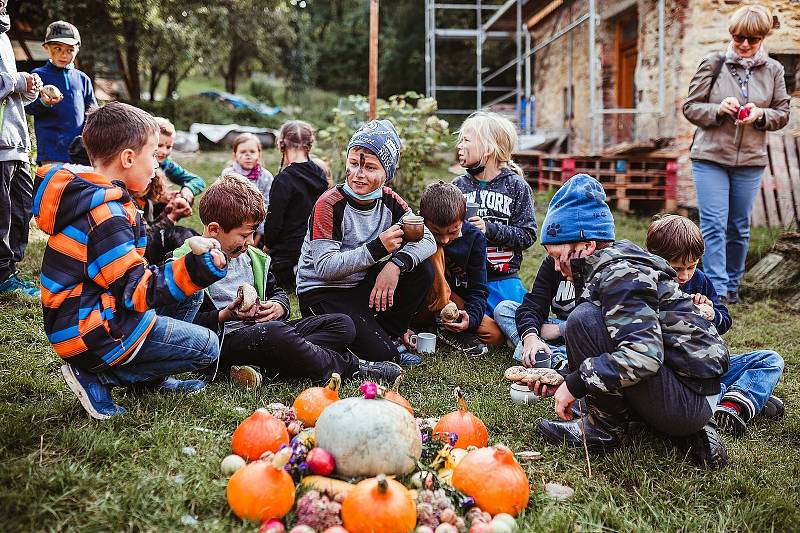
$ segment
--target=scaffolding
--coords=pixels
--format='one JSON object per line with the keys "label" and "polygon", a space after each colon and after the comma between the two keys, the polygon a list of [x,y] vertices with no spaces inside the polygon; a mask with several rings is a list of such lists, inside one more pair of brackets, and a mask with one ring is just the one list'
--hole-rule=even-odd
{"label": "scaffolding", "polygon": [[[591,126],[590,143],[592,152],[598,152],[603,146],[603,119],[605,115],[626,114],[639,115],[643,114],[664,115],[665,98],[664,47],[665,0],[657,0],[658,20],[658,94],[656,108],[605,108],[598,96],[598,72],[597,27],[600,20],[618,14],[621,10],[636,4],[635,0],[602,3],[606,12],[598,13],[596,0],[588,0],[588,10],[561,28],[557,28],[542,42],[533,42],[531,27],[558,9],[572,4],[571,0],[507,0],[501,4],[486,4],[481,0],[470,3],[444,3],[433,0],[425,0],[425,36],[426,95],[436,98],[439,91],[475,92],[475,109],[440,109],[439,113],[463,115],[501,103],[513,101],[515,105],[515,114],[524,134],[535,134],[532,111],[534,72],[531,67],[536,55],[584,24],[588,24],[589,102]],[[457,40],[474,42],[476,69],[475,85],[437,85],[437,42],[441,40]],[[513,39],[516,45],[516,56],[489,74],[484,75],[483,48],[486,40]],[[441,10],[474,11],[475,29],[438,27],[436,13]],[[489,84],[512,67],[516,69],[515,86],[499,86]],[[570,37],[568,70],[570,81],[572,76],[572,40]],[[505,22],[507,26],[512,25],[513,31],[496,29],[500,22]],[[485,102],[484,93],[502,93],[491,100]],[[572,110],[571,93],[567,90],[568,109]]]}

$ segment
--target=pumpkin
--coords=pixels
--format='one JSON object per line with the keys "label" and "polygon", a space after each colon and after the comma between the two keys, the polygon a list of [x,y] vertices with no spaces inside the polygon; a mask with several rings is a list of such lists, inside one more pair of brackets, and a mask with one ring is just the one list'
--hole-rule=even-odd
{"label": "pumpkin", "polygon": [[254,413],[240,423],[233,434],[231,443],[234,454],[238,455],[249,461],[257,459],[265,452],[276,452],[284,445],[289,445],[288,432],[284,423],[270,414],[266,409],[257,409]]}
{"label": "pumpkin", "polygon": [[506,446],[498,445],[497,446],[472,450],[457,464],[452,477],[452,486],[474,499],[477,506],[493,516],[504,512],[514,517],[527,507],[530,489],[528,479],[523,469],[517,462],[512,453]]}
{"label": "pumpkin", "polygon": [[234,514],[243,520],[258,522],[264,522],[273,518],[281,518],[292,509],[295,499],[295,486],[291,476],[283,469],[291,456],[291,449],[287,447],[275,454],[271,461],[256,461],[235,472],[228,481],[226,493],[228,502]]}
{"label": "pumpkin", "polygon": [[414,416],[413,408],[409,401],[404,398],[399,392],[399,385],[405,375],[401,373],[396,379],[390,391],[389,391],[383,396],[387,399],[399,405],[404,408],[413,416]]}
{"label": "pumpkin", "polygon": [[434,435],[438,433],[455,433],[458,437],[453,447],[466,449],[470,446],[475,446],[481,448],[488,446],[488,431],[482,420],[470,412],[469,412],[463,392],[458,386],[454,391],[458,407],[458,410],[445,415],[437,422],[433,430]]}
{"label": "pumpkin", "polygon": [[406,533],[414,529],[416,525],[416,506],[408,490],[399,482],[388,479],[382,473],[376,477],[364,480],[358,483],[343,501],[341,512],[344,527],[351,533],[370,533],[374,532],[391,533]]}
{"label": "pumpkin", "polygon": [[355,486],[344,481],[328,477],[316,475],[310,475],[302,478],[300,485],[309,490],[313,489],[324,493],[333,498],[340,495],[344,498]]}
{"label": "pumpkin", "polygon": [[326,409],[318,419],[315,430],[316,444],[331,453],[335,461],[335,472],[344,477],[374,476],[380,473],[390,474],[407,474],[413,471],[421,454],[421,437],[419,428],[415,420],[405,409],[394,403],[382,398],[369,399],[354,397],[340,400]]}
{"label": "pumpkin", "polygon": [[305,390],[298,395],[293,404],[297,414],[297,418],[302,421],[306,427],[314,427],[321,413],[329,406],[339,400],[339,390],[341,383],[341,379],[338,373],[333,373],[328,383],[325,387],[312,387]]}

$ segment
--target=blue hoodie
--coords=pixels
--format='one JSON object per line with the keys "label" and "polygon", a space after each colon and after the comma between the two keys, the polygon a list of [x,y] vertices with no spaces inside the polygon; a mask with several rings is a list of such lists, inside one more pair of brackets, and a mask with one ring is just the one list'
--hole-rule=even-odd
{"label": "blue hoodie", "polygon": [[56,86],[65,97],[62,101],[52,106],[45,105],[40,98],[25,107],[26,112],[35,117],[34,125],[37,143],[37,163],[48,161],[71,162],[69,151],[70,144],[75,137],[81,134],[84,125],[86,113],[90,107],[97,105],[91,81],[87,75],[79,70],[71,67],[63,69],[49,61],[44,65],[31,71],[40,76],[44,84]]}
{"label": "blue hoodie", "polygon": [[445,278],[452,291],[463,299],[465,310],[469,316],[469,331],[475,331],[481,323],[486,310],[488,293],[486,261],[486,240],[482,232],[469,222],[464,221],[461,230],[461,235],[443,247],[445,264]]}
{"label": "blue hoodie", "polygon": [[684,292],[690,295],[698,293],[707,297],[713,304],[715,316],[713,322],[719,334],[721,335],[727,332],[730,328],[732,324],[732,318],[726,306],[719,301],[718,296],[712,284],[706,275],[700,269],[696,269],[691,279],[684,284],[680,285],[680,289]]}

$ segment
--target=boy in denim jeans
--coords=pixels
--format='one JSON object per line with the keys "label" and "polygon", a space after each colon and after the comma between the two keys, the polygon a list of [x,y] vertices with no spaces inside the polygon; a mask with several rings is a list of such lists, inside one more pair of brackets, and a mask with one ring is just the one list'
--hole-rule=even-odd
{"label": "boy in denim jeans", "polygon": [[111,387],[131,387],[140,391],[151,390],[192,393],[206,386],[202,380],[178,381],[169,374],[203,369],[216,361],[220,352],[217,337],[207,329],[191,324],[202,300],[201,289],[226,276],[226,259],[215,240],[198,237],[193,252],[160,268],[151,265],[143,258],[147,240],[145,224],[129,194],[142,192],[148,185],[157,166],[158,125],[148,113],[126,104],[111,103],[89,115],[82,138],[94,166],[94,172],[67,165],[44,165],[37,173],[42,182],[34,200],[34,212],[38,226],[49,235],[40,275],[45,330],[55,351],[65,362],[61,369],[67,384],[90,416],[100,420],[125,413],[125,409],[112,402]]}
{"label": "boy in denim jeans", "polygon": [[[714,418],[720,428],[736,437],[743,435],[748,422],[756,415],[763,414],[770,418],[779,418],[784,412],[783,402],[772,393],[782,374],[784,362],[779,354],[771,350],[758,350],[739,355],[731,355],[729,369],[721,376],[722,387],[717,406],[714,411]],[[696,267],[704,251],[704,243],[700,229],[690,219],[676,215],[667,215],[654,221],[648,229],[646,244],[648,251],[667,260],[676,273],[676,280],[684,292],[691,295],[700,312],[714,325],[721,336],[731,327],[732,320],[726,306],[720,301],[712,283],[704,273]]]}

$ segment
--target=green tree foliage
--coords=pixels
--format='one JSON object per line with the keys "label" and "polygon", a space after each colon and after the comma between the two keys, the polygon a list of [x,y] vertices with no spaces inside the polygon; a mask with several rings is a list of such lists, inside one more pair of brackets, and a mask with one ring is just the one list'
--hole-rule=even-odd
{"label": "green tree foliage", "polygon": [[[398,132],[402,143],[400,162],[392,186],[410,203],[416,205],[424,187],[423,167],[433,158],[435,153],[452,148],[452,140],[447,122],[438,118],[435,114],[437,107],[436,101],[414,92],[408,92],[404,94],[390,96],[388,100],[378,99],[376,106],[377,116],[391,120]],[[347,101],[333,110],[333,119],[328,127],[318,132],[318,139],[332,145],[334,157],[333,164],[334,178],[343,179],[347,144],[354,131],[366,121],[369,107],[367,98],[360,95],[349,96]]]}

